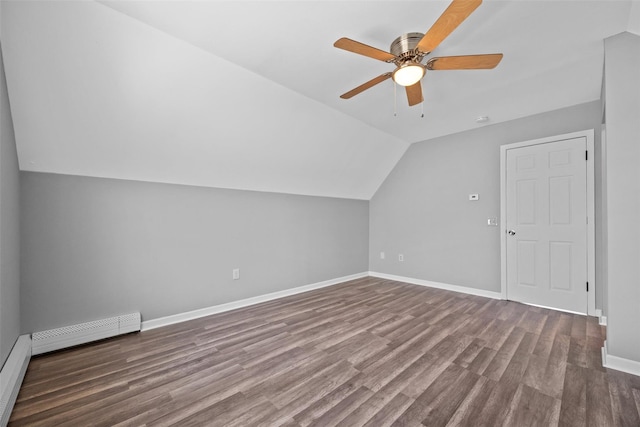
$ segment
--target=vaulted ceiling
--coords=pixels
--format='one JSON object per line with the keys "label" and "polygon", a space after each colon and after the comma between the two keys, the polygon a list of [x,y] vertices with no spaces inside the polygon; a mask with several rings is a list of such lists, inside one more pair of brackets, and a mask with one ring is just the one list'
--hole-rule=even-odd
{"label": "vaulted ceiling", "polygon": [[495,123],[599,99],[603,64],[603,38],[628,30],[637,32],[640,25],[639,1],[486,1],[430,55],[441,56],[502,52],[505,58],[495,70],[429,71],[423,80],[425,105],[408,108],[404,91],[399,89],[394,103],[394,84],[389,80],[347,101],[338,95],[394,67],[388,64],[333,48],[333,41],[344,36],[388,51],[390,42],[404,32],[425,32],[447,7],[450,1],[45,1],[1,1],[0,34],[21,170],[205,186],[364,199],[370,198],[411,143],[477,127],[474,118],[487,115]]}

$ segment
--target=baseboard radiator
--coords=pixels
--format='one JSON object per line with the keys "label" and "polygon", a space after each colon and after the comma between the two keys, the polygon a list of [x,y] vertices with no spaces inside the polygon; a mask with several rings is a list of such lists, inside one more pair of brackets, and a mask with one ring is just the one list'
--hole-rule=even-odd
{"label": "baseboard radiator", "polygon": [[104,319],[33,333],[32,336],[32,354],[35,355],[70,347],[131,332],[140,331],[141,325],[141,317],[139,312],[115,317]]}
{"label": "baseboard radiator", "polygon": [[4,365],[0,371],[0,426],[4,427],[7,425],[28,365],[31,355],[31,341],[28,335],[23,335],[18,338]]}

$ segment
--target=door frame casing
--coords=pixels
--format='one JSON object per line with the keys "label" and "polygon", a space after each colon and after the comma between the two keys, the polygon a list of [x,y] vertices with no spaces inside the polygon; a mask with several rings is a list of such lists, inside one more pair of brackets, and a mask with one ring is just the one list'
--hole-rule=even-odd
{"label": "door frame casing", "polygon": [[500,242],[501,250],[501,293],[504,300],[508,299],[507,290],[507,259],[506,248],[507,244],[506,223],[506,159],[508,150],[577,138],[585,136],[588,155],[587,160],[587,193],[586,197],[587,203],[587,278],[589,285],[587,315],[596,316],[595,301],[596,288],[595,265],[595,186],[594,151],[594,128],[576,132],[503,145],[500,146],[500,192],[501,234]]}

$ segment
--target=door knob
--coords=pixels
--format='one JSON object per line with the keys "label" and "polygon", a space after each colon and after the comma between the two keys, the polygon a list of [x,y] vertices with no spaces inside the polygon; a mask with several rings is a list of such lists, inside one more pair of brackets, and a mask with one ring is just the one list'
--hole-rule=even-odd
{"label": "door knob", "polygon": [[508,230],[508,232],[507,233],[511,236],[513,236],[517,233],[513,230]]}

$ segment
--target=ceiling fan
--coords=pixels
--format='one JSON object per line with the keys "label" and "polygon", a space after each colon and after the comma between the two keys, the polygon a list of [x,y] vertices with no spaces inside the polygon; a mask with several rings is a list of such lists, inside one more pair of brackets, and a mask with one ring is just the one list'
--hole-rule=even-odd
{"label": "ceiling fan", "polygon": [[425,34],[415,32],[404,34],[394,40],[390,47],[390,53],[347,38],[341,38],[334,43],[335,47],[396,65],[396,69],[392,72],[385,73],[341,95],[342,99],[348,99],[390,78],[400,85],[405,87],[409,105],[412,106],[423,102],[421,81],[427,70],[491,69],[496,67],[503,57],[501,53],[491,54],[439,57],[430,58],[426,64],[422,64],[423,59],[428,55],[481,4],[483,0],[454,0]]}

